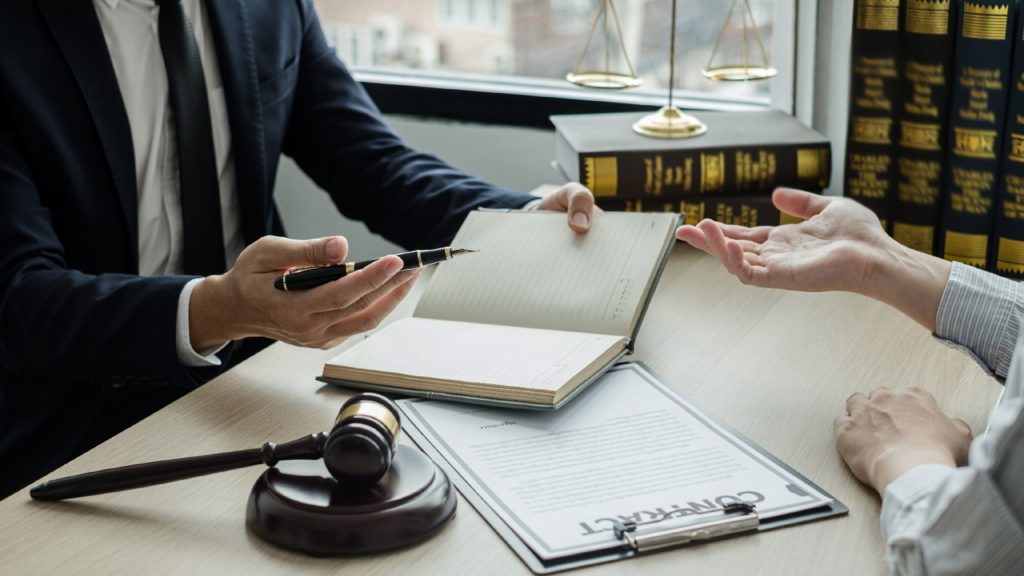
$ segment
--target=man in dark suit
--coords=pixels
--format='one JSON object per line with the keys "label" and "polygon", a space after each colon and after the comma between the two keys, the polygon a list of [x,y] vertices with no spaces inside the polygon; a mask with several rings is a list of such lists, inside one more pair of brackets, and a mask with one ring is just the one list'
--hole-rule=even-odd
{"label": "man in dark suit", "polygon": [[[271,287],[273,277],[289,267],[341,262],[348,248],[341,236],[298,242],[274,236],[283,233],[271,191],[280,155],[287,154],[328,193],[341,212],[405,247],[445,246],[469,211],[482,206],[522,208],[533,200],[529,195],[493,187],[405,146],[382,121],[378,110],[326,43],[310,0],[0,0],[0,497],[5,496],[260,349],[270,338],[324,348],[376,325],[407,293],[414,275],[398,272],[393,256],[344,279],[301,294],[278,294]],[[570,226],[579,233],[589,228],[594,198],[580,185],[570,185],[542,201],[539,208],[568,210]]]}

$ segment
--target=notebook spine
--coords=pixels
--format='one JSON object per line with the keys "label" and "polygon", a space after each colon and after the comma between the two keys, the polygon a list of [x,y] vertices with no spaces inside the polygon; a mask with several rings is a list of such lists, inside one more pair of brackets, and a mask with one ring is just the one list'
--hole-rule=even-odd
{"label": "notebook spine", "polygon": [[949,159],[950,174],[946,186],[941,238],[942,257],[981,268],[988,268],[994,213],[993,208],[1000,175],[1000,164],[1008,91],[1013,31],[1018,2],[1009,0],[961,0],[958,5],[958,20],[949,141]]}
{"label": "notebook spine", "polygon": [[895,192],[894,133],[895,115],[901,95],[899,79],[900,39],[899,29],[901,0],[856,0],[854,7],[854,23],[852,32],[850,106],[844,176],[844,189],[846,195],[859,201],[875,212],[887,232],[892,231],[891,204]]}
{"label": "notebook spine", "polygon": [[902,244],[925,253],[937,255],[938,232],[942,207],[942,194],[946,180],[945,152],[947,147],[954,46],[956,30],[956,10],[951,8],[950,0],[904,0],[901,37],[901,97],[897,111],[896,186],[892,207],[893,237]]}
{"label": "notebook spine", "polygon": [[1024,278],[1024,19],[1019,16],[1013,38],[1013,59],[1008,110],[1001,162],[1002,173],[995,210],[994,270],[1003,275],[1019,279]]}
{"label": "notebook spine", "polygon": [[744,148],[684,150],[664,152],[631,152],[579,154],[579,172],[581,181],[600,198],[641,199],[690,195],[739,195],[767,193],[779,186],[789,186],[804,189],[821,189],[828,186],[831,170],[830,147],[827,141],[815,144],[763,146]]}

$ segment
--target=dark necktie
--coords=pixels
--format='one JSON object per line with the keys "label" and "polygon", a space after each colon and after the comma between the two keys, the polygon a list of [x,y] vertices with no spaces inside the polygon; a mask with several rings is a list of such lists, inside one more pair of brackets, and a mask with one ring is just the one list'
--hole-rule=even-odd
{"label": "dark necktie", "polygon": [[159,37],[168,79],[170,103],[176,127],[181,205],[184,241],[184,266],[186,274],[203,276],[222,273],[226,270],[220,209],[219,186],[209,107],[200,53],[195,37],[180,0],[164,0],[160,3],[159,26]]}

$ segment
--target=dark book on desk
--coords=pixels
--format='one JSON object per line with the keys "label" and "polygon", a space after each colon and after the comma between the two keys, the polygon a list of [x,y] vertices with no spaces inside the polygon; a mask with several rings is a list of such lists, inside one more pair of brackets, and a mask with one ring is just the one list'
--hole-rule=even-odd
{"label": "dark book on desk", "polygon": [[958,5],[958,25],[951,111],[950,150],[948,161],[950,172],[946,187],[940,239],[942,257],[981,268],[988,267],[993,224],[993,208],[1000,175],[1000,154],[1005,126],[1014,25],[1018,3],[1005,0],[963,0]]}
{"label": "dark book on desk", "polygon": [[673,200],[656,198],[631,200],[609,199],[599,201],[600,208],[608,211],[645,212],[673,212],[681,214],[683,224],[695,225],[706,218],[725,224],[730,224],[750,227],[767,225],[772,226],[799,222],[803,219],[779,211],[772,203],[770,195],[758,195],[756,196],[702,196]]}
{"label": "dark book on desk", "polygon": [[1019,17],[1013,37],[1013,66],[1010,78],[1010,94],[1001,162],[1001,171],[995,209],[994,259],[994,270],[1000,274],[1016,278],[1024,278],[1024,18]]}
{"label": "dark book on desk", "polygon": [[956,32],[956,10],[948,0],[905,0],[902,19],[900,96],[897,109],[896,191],[892,205],[893,237],[902,244],[925,253],[937,255],[937,238],[942,208],[942,192],[945,185],[947,172],[945,164],[953,67],[954,43]]}
{"label": "dark book on desk", "polygon": [[628,113],[551,116],[556,129],[555,161],[569,179],[583,183],[599,198],[627,199],[708,195],[735,195],[766,194],[779,185],[818,190],[827,187],[831,170],[829,141],[784,112],[768,110],[747,112],[703,112],[698,115],[708,126],[707,134],[687,139],[655,139],[636,134],[631,127],[640,115],[634,112]]}
{"label": "dark book on desk", "polygon": [[852,36],[849,117],[844,176],[845,195],[857,200],[875,212],[887,232],[892,232],[891,204],[895,191],[896,169],[894,155],[895,115],[901,95],[899,80],[899,56],[900,50],[899,17],[901,0],[855,0]]}

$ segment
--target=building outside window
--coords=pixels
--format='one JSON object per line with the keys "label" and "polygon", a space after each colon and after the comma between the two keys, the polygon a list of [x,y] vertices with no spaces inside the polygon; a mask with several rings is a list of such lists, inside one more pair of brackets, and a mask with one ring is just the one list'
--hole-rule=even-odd
{"label": "building outside window", "polygon": [[[576,64],[600,6],[600,0],[376,0],[367,3],[356,0],[315,0],[326,32],[342,59],[351,67],[511,76],[529,79],[562,79]],[[679,0],[677,21],[677,89],[719,97],[769,102],[769,82],[715,83],[700,74],[721,35],[714,64],[743,62],[744,46],[743,0],[739,1],[727,22],[730,3],[722,0]],[[603,67],[606,51],[613,70],[628,70],[622,47],[644,84],[639,91],[663,92],[668,83],[671,0],[616,0],[614,4],[620,26],[611,21],[610,40],[606,45],[603,21],[598,23],[583,68]],[[769,60],[782,58],[771,53],[777,0],[749,0],[750,12]],[[760,64],[760,48],[748,15],[745,45],[749,62]]]}

